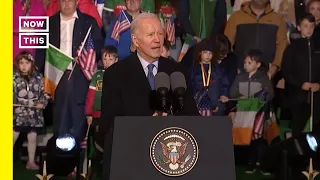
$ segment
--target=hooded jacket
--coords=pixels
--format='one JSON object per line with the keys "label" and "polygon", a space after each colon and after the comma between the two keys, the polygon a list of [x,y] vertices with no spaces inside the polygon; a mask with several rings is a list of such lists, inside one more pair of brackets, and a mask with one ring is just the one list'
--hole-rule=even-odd
{"label": "hooded jacket", "polygon": [[232,14],[226,25],[225,34],[229,39],[236,55],[238,59],[238,67],[242,69],[243,67],[243,62],[245,55],[245,53],[251,49],[260,49],[263,53],[262,61],[266,66],[270,63],[279,67],[280,67],[282,59],[282,55],[285,48],[287,44],[287,30],[285,22],[278,13],[274,12],[269,3],[267,6],[264,13],[259,17],[253,13],[250,7],[250,2],[242,3],[241,10],[236,12]]}
{"label": "hooded jacket", "polygon": [[260,71],[258,70],[250,79],[249,77],[249,73],[245,72],[237,75],[230,89],[230,93],[229,96],[230,98],[249,97],[254,97],[254,95],[264,89],[266,89],[266,101],[268,102],[272,100],[274,96],[273,86],[272,86],[271,82],[268,77],[264,71]]}

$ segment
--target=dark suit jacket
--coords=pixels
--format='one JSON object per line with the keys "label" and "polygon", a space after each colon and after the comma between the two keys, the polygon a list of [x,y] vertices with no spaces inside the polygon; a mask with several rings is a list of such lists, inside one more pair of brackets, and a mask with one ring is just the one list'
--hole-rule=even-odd
{"label": "dark suit jacket", "polygon": [[[76,52],[80,45],[84,39],[89,28],[92,24],[91,36],[93,40],[97,56],[96,57],[98,61],[101,56],[101,49],[103,45],[103,40],[100,28],[98,26],[96,20],[92,17],[86,14],[84,14],[77,10],[78,17],[75,21],[73,33],[72,52],[72,57],[76,57]],[[79,98],[79,103],[84,103],[85,101],[87,90],[89,85],[89,81],[85,77],[80,68],[79,65],[76,65],[72,75],[74,79],[75,85],[76,92]],[[60,12],[59,12],[49,18],[49,43],[58,48],[60,48]],[[45,49],[37,49],[35,57],[35,64],[38,68],[40,73],[44,73],[45,57]]]}
{"label": "dark suit jacket", "polygon": [[[143,68],[136,53],[135,53],[112,66],[105,71],[103,82],[101,113],[101,119],[100,128],[104,133],[108,132],[113,125],[114,117],[117,116],[152,116],[155,111],[155,107],[150,102],[150,98],[153,98],[151,89]],[[192,95],[191,88],[187,88],[187,91],[184,104],[184,108],[181,113],[183,115],[199,115],[195,102]],[[160,56],[158,68],[158,72],[165,72],[170,76],[171,73],[177,71],[181,71],[180,66],[175,62]]]}

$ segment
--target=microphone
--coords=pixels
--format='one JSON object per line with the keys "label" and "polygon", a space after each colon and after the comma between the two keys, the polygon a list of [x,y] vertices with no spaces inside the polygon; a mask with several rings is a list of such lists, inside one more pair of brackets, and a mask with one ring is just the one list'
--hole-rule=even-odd
{"label": "microphone", "polygon": [[161,111],[166,112],[167,108],[169,104],[167,103],[169,99],[168,100],[168,95],[170,88],[170,82],[169,75],[163,72],[160,72],[156,74],[155,79],[155,89],[157,94],[157,98],[160,99],[161,103]]}
{"label": "microphone", "polygon": [[187,87],[185,77],[181,72],[173,72],[170,76],[171,88],[175,96],[176,102],[176,110],[182,110],[184,105],[184,96],[186,92]]}

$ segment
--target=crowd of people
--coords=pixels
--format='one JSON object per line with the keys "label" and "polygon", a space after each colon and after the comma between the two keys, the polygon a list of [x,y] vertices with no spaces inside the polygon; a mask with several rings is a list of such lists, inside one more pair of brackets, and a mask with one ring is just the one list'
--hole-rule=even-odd
{"label": "crowd of people", "polygon": [[[32,0],[14,0],[14,73],[13,77],[14,105],[13,133],[15,142],[21,132],[27,133],[29,159],[25,168],[34,170],[39,168],[35,161],[36,140],[38,132],[45,127],[46,118],[53,118],[54,134],[59,135],[69,133],[80,142],[86,139],[86,125],[90,125],[96,144],[97,153],[104,157],[104,168],[109,169],[110,163],[114,116],[166,116],[168,112],[157,111],[158,103],[155,92],[155,76],[159,72],[170,74],[178,70],[185,75],[188,87],[184,99],[184,109],[176,115],[203,116],[229,116],[234,122],[237,118],[237,101],[250,98],[260,98],[265,104],[261,111],[265,112],[263,119],[268,119],[270,112],[278,111],[274,99],[278,91],[285,91],[286,96],[279,98],[283,101],[290,101],[288,108],[291,115],[291,129],[294,136],[298,135],[304,130],[311,112],[313,112],[314,130],[320,130],[320,112],[310,109],[320,107],[320,62],[320,0],[273,0],[254,0],[244,1],[236,0],[232,3],[228,0],[179,0],[175,9],[167,2],[164,6],[170,6],[173,10],[168,12],[160,9],[159,15],[155,14],[155,1],[127,0],[117,2],[105,0],[105,11],[100,7],[103,1],[81,0],[54,0],[50,1]],[[64,70],[54,94],[46,94],[45,74],[48,69],[45,49],[18,49],[18,16],[39,16],[48,14],[49,11],[51,15],[49,21],[49,43],[74,60]],[[263,132],[251,139],[247,173],[252,173],[258,168],[260,156],[268,146]],[[93,71],[91,77],[86,76],[87,68],[80,63],[79,49],[86,41],[88,31],[90,31],[90,46],[95,52],[96,67]],[[186,45],[188,50],[180,62],[179,58]],[[234,11],[227,20],[228,9],[233,5]],[[172,16],[176,19],[172,23],[174,30],[168,28]],[[185,40],[186,35],[192,36],[193,44]],[[269,175],[268,170],[260,167],[262,174]],[[109,172],[104,171],[104,177],[108,178]],[[261,123],[262,130],[267,128]],[[110,10],[115,12],[110,17]]]}

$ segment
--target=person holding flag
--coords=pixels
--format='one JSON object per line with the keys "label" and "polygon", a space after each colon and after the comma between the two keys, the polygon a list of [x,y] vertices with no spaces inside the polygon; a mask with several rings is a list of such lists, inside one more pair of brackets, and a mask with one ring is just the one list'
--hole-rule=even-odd
{"label": "person holding flag", "polygon": [[[119,10],[117,9],[122,9],[122,6],[126,4],[126,0],[104,0],[104,4],[105,8],[104,9],[108,12],[115,12]],[[155,0],[143,0],[145,1],[141,1],[141,9],[146,12],[155,13]],[[116,16],[119,14],[115,14]]]}
{"label": "person holding flag", "polygon": [[297,39],[290,44],[284,51],[282,69],[285,82],[285,90],[287,91],[292,117],[291,127],[293,136],[297,136],[303,131],[311,114],[313,119],[314,131],[319,130],[320,118],[320,111],[318,110],[311,113],[311,104],[314,104],[314,109],[320,108],[320,95],[319,91],[320,87],[320,60],[319,62],[320,55],[316,51],[315,47],[316,41],[313,35],[315,27],[315,19],[313,15],[308,13],[299,20],[298,28],[300,31],[303,38]]}
{"label": "person holding flag", "polygon": [[[261,68],[264,64],[261,60],[263,53],[257,49],[251,49],[246,55],[244,62],[244,67],[245,71],[237,75],[230,89],[229,100],[237,100],[237,110],[235,118],[233,120],[233,143],[236,145],[250,145],[249,150],[249,156],[248,163],[245,173],[250,174],[255,173],[258,164],[259,164],[262,153],[266,150],[267,144],[263,132],[266,127],[264,127],[264,122],[265,118],[264,111],[267,106],[266,105],[274,98],[274,92],[272,84],[267,75]],[[270,175],[264,167],[260,167],[261,173],[264,175]]]}
{"label": "person holding flag", "polygon": [[[126,5],[126,0],[105,0],[104,2],[103,21],[104,28],[105,32],[108,32],[110,28],[111,23],[114,17],[117,17],[121,11],[121,10],[125,10],[127,9],[125,3]],[[155,13],[155,0],[143,0],[145,1],[141,1],[141,10],[147,12]]]}
{"label": "person holding flag", "polygon": [[125,2],[127,10],[123,11],[123,9],[118,16],[111,22],[109,30],[107,33],[105,41],[105,46],[111,45],[116,47],[118,51],[118,56],[119,60],[121,60],[132,54],[131,53],[136,50],[135,49],[134,45],[132,44],[131,37],[131,33],[130,29],[132,20],[138,15],[141,13],[141,0],[126,0]]}
{"label": "person holding flag", "polygon": [[85,103],[89,85],[90,79],[89,79],[95,68],[96,60],[100,58],[100,51],[103,45],[101,31],[95,19],[92,17],[83,13],[77,9],[77,5],[78,1],[72,0],[59,0],[60,11],[49,18],[49,50],[40,49],[36,51],[36,59],[35,63],[41,73],[45,74],[45,91],[50,93],[53,98],[53,117],[54,135],[62,135],[67,133],[73,136],[79,141],[83,140],[84,136],[83,129],[86,120],[85,111]]}
{"label": "person holding flag", "polygon": [[194,64],[191,69],[189,81],[192,88],[199,112],[203,116],[220,116],[224,115],[225,108],[225,104],[228,95],[229,89],[229,82],[222,69],[218,67],[217,56],[219,54],[214,43],[209,39],[207,38],[200,42],[199,47],[194,60]]}

